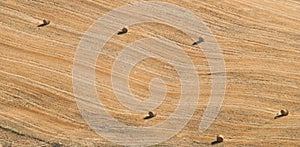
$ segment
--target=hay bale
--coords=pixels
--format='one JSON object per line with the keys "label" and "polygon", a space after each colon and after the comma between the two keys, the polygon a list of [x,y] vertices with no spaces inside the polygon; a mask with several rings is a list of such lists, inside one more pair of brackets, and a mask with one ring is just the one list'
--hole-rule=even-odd
{"label": "hay bale", "polygon": [[155,112],[149,111],[148,114],[148,116],[144,117],[145,121],[147,119],[150,119],[156,116],[157,114]]}
{"label": "hay bale", "polygon": [[155,117],[156,115],[157,114],[151,111],[148,113],[149,118],[150,117]]}
{"label": "hay bale", "polygon": [[44,19],[42,24],[41,24],[36,27],[43,27],[49,24],[50,24],[50,20],[48,20]]}
{"label": "hay bale", "polygon": [[290,112],[286,109],[282,109],[280,112],[281,115],[283,116],[287,116],[289,113]]}
{"label": "hay bale", "polygon": [[129,30],[125,27],[123,27],[122,30],[123,33],[127,33],[128,31]]}
{"label": "hay bale", "polygon": [[222,135],[217,135],[217,142],[223,142],[224,140],[224,136]]}
{"label": "hay bale", "polygon": [[128,31],[127,27],[123,27],[121,31],[118,32],[118,35],[121,35],[127,33]]}
{"label": "hay bale", "polygon": [[44,25],[46,25],[50,24],[50,20],[48,20],[44,19],[43,22]]}

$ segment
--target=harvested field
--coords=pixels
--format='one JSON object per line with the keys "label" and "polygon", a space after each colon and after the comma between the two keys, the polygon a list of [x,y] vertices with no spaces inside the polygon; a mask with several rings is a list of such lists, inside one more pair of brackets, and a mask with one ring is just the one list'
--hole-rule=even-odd
{"label": "harvested field", "polygon": [[[205,55],[198,46],[192,45],[196,40],[192,39],[183,31],[165,24],[150,22],[128,26],[128,31],[120,35],[116,34],[125,26],[119,28],[104,46],[96,62],[95,79],[96,89],[105,109],[112,116],[128,126],[152,126],[164,121],[175,111],[181,95],[180,78],[174,67],[167,62],[154,58],[147,58],[135,64],[129,75],[129,85],[133,96],[139,100],[145,100],[151,96],[151,90],[156,89],[150,86],[152,79],[160,77],[164,82],[167,90],[163,104],[154,110],[147,110],[146,113],[132,111],[120,104],[114,93],[111,82],[112,72],[115,60],[124,47],[137,40],[150,37],[169,40],[184,50],[191,59],[198,75],[200,88],[199,101],[191,118],[181,131],[160,145],[165,146],[209,146],[216,139],[216,135],[221,134],[225,136],[224,142],[216,144],[216,146],[300,146],[300,24],[300,2],[296,0],[218,0],[187,0],[183,1],[169,0],[159,0],[183,7],[198,16],[207,26],[215,37],[223,54],[226,70],[226,90],[224,100],[220,111],[215,120],[204,133],[199,133],[199,125],[211,95],[212,76],[219,73],[212,73]],[[84,120],[76,103],[72,82],[73,66],[76,50],[85,33],[94,22],[108,12],[121,6],[142,1],[134,0],[87,0],[83,1],[73,0],[1,0],[0,5],[0,132],[0,146],[61,146],[112,146],[116,144],[100,136],[92,130]],[[281,109],[288,109],[288,115],[277,119],[273,119]],[[150,111],[156,112],[155,117],[148,119],[144,119]],[[46,25],[38,26],[44,23],[43,19],[50,22]],[[196,44],[201,44],[204,40],[200,40]],[[125,19],[132,17],[125,15]]]}

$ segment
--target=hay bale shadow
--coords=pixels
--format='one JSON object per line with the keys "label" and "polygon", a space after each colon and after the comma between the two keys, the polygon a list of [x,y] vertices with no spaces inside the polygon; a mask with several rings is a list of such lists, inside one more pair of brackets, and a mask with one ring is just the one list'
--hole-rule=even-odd
{"label": "hay bale shadow", "polygon": [[210,143],[212,144],[210,145],[215,145],[220,143],[222,142],[214,141]]}
{"label": "hay bale shadow", "polygon": [[199,37],[199,40],[193,43],[192,45],[197,45],[205,41],[204,40],[202,37]]}
{"label": "hay bale shadow", "polygon": [[126,32],[121,31],[116,34],[121,35],[122,35],[126,33]]}
{"label": "hay bale shadow", "polygon": [[36,27],[42,27],[48,25],[46,24],[41,24]]}
{"label": "hay bale shadow", "polygon": [[283,114],[279,115],[278,115],[274,117],[274,119],[278,119],[284,117],[286,115],[281,115]]}
{"label": "hay bale shadow", "polygon": [[147,116],[143,118],[145,119],[144,120],[150,119],[154,117],[155,116]]}

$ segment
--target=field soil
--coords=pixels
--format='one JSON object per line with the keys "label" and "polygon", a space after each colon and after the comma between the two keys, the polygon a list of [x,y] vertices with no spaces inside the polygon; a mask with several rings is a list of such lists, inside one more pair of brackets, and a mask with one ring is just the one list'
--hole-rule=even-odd
{"label": "field soil", "polygon": [[[203,133],[199,133],[199,124],[211,95],[212,74],[206,57],[199,47],[191,45],[194,41],[179,29],[166,25],[154,22],[145,23],[129,26],[129,31],[125,34],[118,36],[116,32],[103,48],[96,64],[95,77],[99,98],[103,103],[108,113],[123,123],[135,126],[149,126],[157,124],[167,119],[175,109],[180,99],[180,81],[175,69],[166,62],[153,58],[148,58],[135,65],[130,74],[129,84],[132,93],[137,99],[144,100],[151,96],[149,85],[151,79],[159,77],[164,80],[168,91],[163,104],[153,111],[158,113],[157,117],[147,120],[142,119],[148,114],[131,112],[119,103],[112,89],[111,78],[113,64],[117,56],[128,44],[140,39],[149,37],[162,38],[171,40],[179,46],[189,55],[196,67],[199,78],[200,92],[198,105],[191,119],[183,129],[168,140],[158,145],[165,146],[210,146],[212,142],[216,140],[216,135],[221,134],[225,136],[225,141],[214,146],[290,146],[300,146],[300,16],[300,0],[181,0],[160,0],[180,6],[197,15],[209,28],[217,41],[223,54],[226,67],[226,92],[220,112],[210,127]],[[72,77],[74,59],[77,47],[85,32],[96,20],[115,8],[140,1],[134,0],[18,0],[0,0],[0,146],[113,146],[118,145],[100,136],[89,127],[83,118],[77,106],[73,90]],[[289,109],[289,115],[278,119],[273,119],[281,109]],[[50,24],[42,27],[36,27],[43,23],[43,19],[50,20]]]}

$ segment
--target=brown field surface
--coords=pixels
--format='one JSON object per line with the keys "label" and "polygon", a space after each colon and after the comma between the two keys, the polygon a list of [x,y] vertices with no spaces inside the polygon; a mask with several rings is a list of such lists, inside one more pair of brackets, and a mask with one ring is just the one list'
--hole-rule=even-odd
{"label": "brown field surface", "polygon": [[[139,39],[147,37],[167,38],[174,41],[178,46],[182,47],[196,64],[201,89],[199,103],[190,121],[180,132],[159,145],[166,146],[210,146],[217,134],[225,135],[225,142],[214,146],[300,146],[300,0],[294,0],[161,0],[186,8],[202,19],[214,35],[223,53],[226,69],[227,84],[225,96],[221,110],[214,122],[204,133],[199,133],[199,124],[209,99],[211,91],[211,73],[205,55],[201,52],[192,52],[196,47],[191,45],[193,41],[181,31],[169,26],[153,22],[130,26],[129,33],[122,35],[114,35],[104,47],[98,60],[95,73],[97,89],[100,99],[109,113],[120,121],[129,125],[140,126],[150,126],[165,120],[174,111],[179,100],[180,91],[178,75],[174,69],[167,63],[153,58],[149,58],[135,65],[130,75],[129,83],[133,95],[138,99],[145,99],[151,95],[148,85],[151,79],[159,76],[166,81],[168,89],[164,103],[157,108],[158,116],[153,119],[144,121],[144,113],[130,112],[118,102],[113,93],[110,81],[112,66],[117,55],[126,45]],[[72,71],[75,53],[78,45],[85,32],[97,19],[113,9],[131,3],[138,0],[0,0],[0,146],[113,146],[117,145],[100,136],[91,129],[84,120],[77,107],[72,85]],[[289,109],[290,115],[278,119],[273,119],[281,109]],[[44,19],[52,21],[49,25],[42,27],[37,27]]]}

